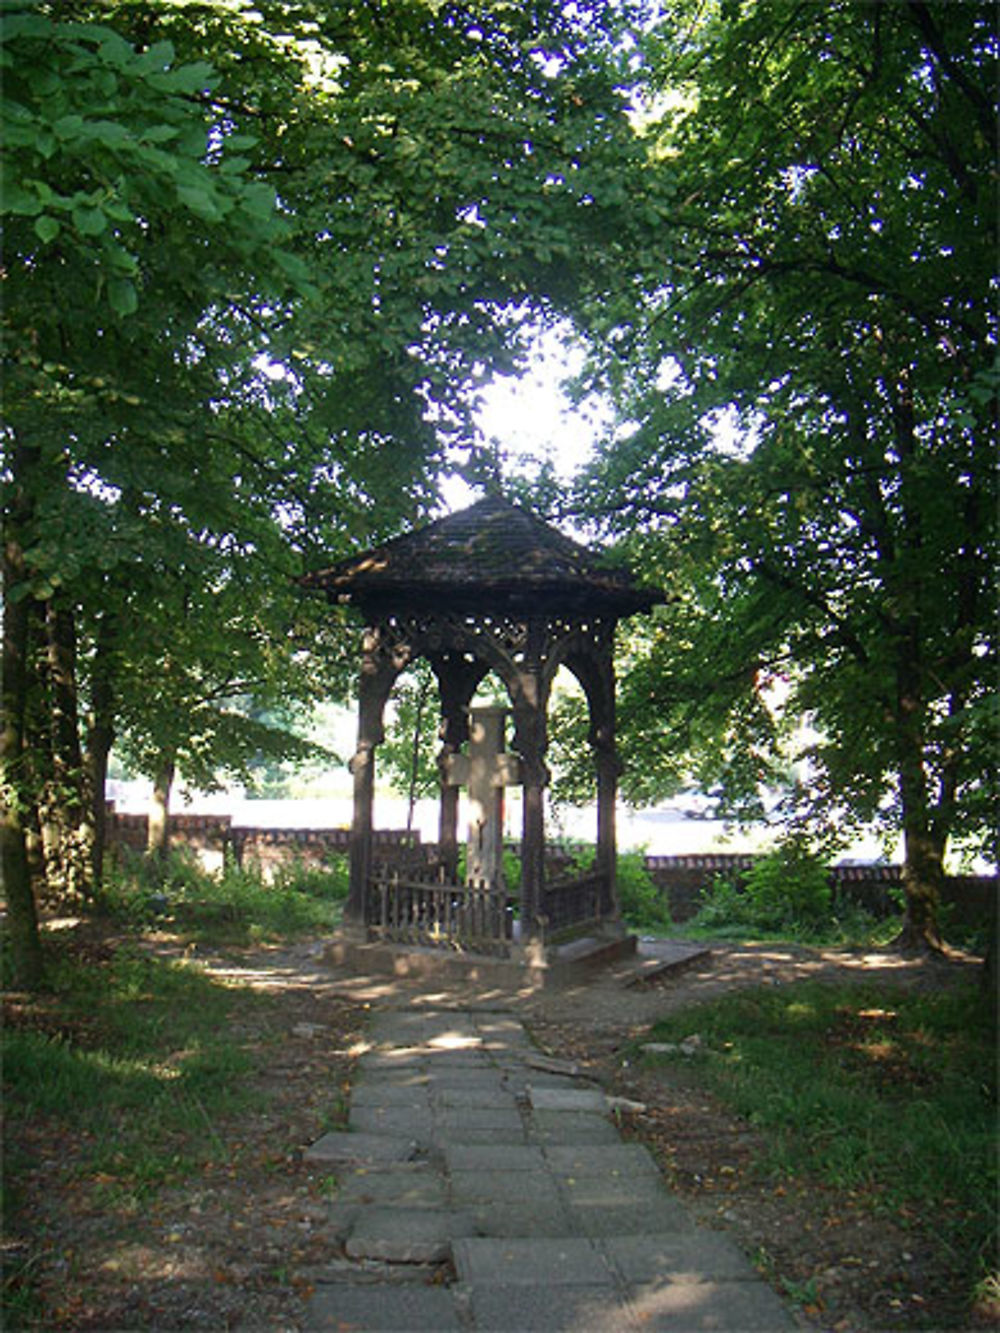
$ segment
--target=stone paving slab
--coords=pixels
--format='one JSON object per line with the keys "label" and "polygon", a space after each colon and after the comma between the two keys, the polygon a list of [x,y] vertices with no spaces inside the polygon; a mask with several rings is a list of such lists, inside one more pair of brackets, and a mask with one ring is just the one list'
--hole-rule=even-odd
{"label": "stone paving slab", "polygon": [[460,1281],[474,1285],[479,1283],[545,1287],[582,1285],[587,1286],[614,1286],[614,1276],[609,1264],[591,1241],[577,1236],[555,1238],[466,1238],[457,1240],[453,1248],[453,1256]]}
{"label": "stone paving slab", "polygon": [[797,1325],[782,1301],[764,1282],[678,1280],[640,1286],[628,1291],[628,1304],[638,1326],[653,1333],[692,1333],[703,1330],[731,1330],[737,1333],[774,1333],[794,1329]]}
{"label": "stone paving slab", "polygon": [[758,1275],[738,1247],[724,1235],[699,1228],[688,1231],[628,1236],[614,1235],[597,1242],[598,1248],[607,1258],[622,1281],[631,1285],[650,1284],[656,1281],[690,1281],[698,1279],[757,1280]]}
{"label": "stone paving slab", "polygon": [[465,1205],[463,1210],[472,1215],[478,1236],[498,1238],[561,1237],[574,1233],[568,1212],[556,1198],[542,1203],[526,1204],[493,1200]]}
{"label": "stone paving slab", "polygon": [[351,1109],[361,1106],[373,1106],[381,1108],[392,1106],[415,1106],[426,1107],[430,1106],[430,1086],[426,1083],[376,1083],[368,1082],[351,1089]]}
{"label": "stone paving slab", "polygon": [[598,1203],[583,1205],[567,1203],[567,1208],[574,1233],[596,1238],[616,1236],[631,1236],[675,1230],[692,1230],[693,1226],[689,1213],[679,1200],[665,1194],[655,1202],[628,1204],[614,1204]]}
{"label": "stone paving slab", "polygon": [[603,1207],[656,1205],[662,1200],[671,1200],[663,1184],[659,1179],[647,1174],[640,1175],[619,1173],[615,1175],[557,1175],[555,1179],[563,1196],[571,1207]]}
{"label": "stone paving slab", "polygon": [[348,1118],[349,1127],[353,1131],[359,1131],[369,1135],[384,1135],[409,1136],[421,1143],[430,1142],[435,1126],[435,1119],[429,1107],[360,1105],[351,1107]]}
{"label": "stone paving slab", "polygon": [[518,1202],[528,1206],[544,1203],[554,1197],[553,1178],[545,1172],[516,1172],[479,1170],[452,1171],[450,1177],[451,1198],[456,1204],[478,1201]]}
{"label": "stone paving slab", "polygon": [[318,1286],[309,1303],[308,1328],[320,1330],[376,1330],[390,1333],[457,1333],[462,1327],[451,1292],[442,1287],[405,1284],[354,1285],[346,1283]]}
{"label": "stone paving slab", "polygon": [[581,1144],[617,1144],[621,1142],[617,1129],[606,1116],[591,1112],[582,1112],[541,1110],[533,1112],[532,1121],[534,1138],[545,1145],[562,1146]]}
{"label": "stone paving slab", "polygon": [[359,1164],[384,1163],[405,1161],[412,1157],[416,1149],[416,1142],[411,1138],[388,1135],[330,1131],[303,1152],[303,1159],[308,1162]]}
{"label": "stone paving slab", "polygon": [[345,1245],[346,1254],[356,1258],[379,1259],[397,1263],[433,1263],[450,1259],[454,1239],[475,1234],[475,1222],[469,1214],[458,1211],[385,1207],[367,1209],[358,1218]]}
{"label": "stone paving slab", "polygon": [[477,1128],[462,1127],[459,1133],[454,1126],[441,1127],[434,1133],[433,1144],[441,1152],[457,1140],[470,1145],[499,1145],[522,1146],[528,1141],[523,1125],[516,1126],[512,1123],[510,1128],[487,1127]]}
{"label": "stone paving slab", "polygon": [[626,1175],[630,1178],[649,1176],[659,1182],[660,1172],[655,1160],[647,1148],[637,1142],[595,1145],[582,1144],[572,1145],[551,1144],[544,1149],[545,1162],[557,1173],[578,1178],[582,1176]]}
{"label": "stone paving slab", "polygon": [[472,1290],[469,1299],[469,1308],[477,1333],[639,1333],[640,1325],[634,1322],[630,1307],[611,1289],[598,1285],[553,1288],[547,1285],[507,1285],[478,1283]]}
{"label": "stone paving slab", "polygon": [[461,1141],[461,1133],[465,1130],[523,1130],[523,1122],[515,1105],[505,1106],[481,1107],[441,1107],[436,1116],[437,1124],[444,1129],[453,1131],[456,1140]]}
{"label": "stone paving slab", "polygon": [[515,1109],[511,1095],[495,1088],[478,1088],[474,1087],[454,1088],[444,1087],[434,1093],[434,1105],[449,1109],[461,1108],[480,1109],[487,1109],[505,1105]]}
{"label": "stone paving slab", "polygon": [[601,1089],[544,1087],[528,1083],[528,1094],[532,1107],[538,1111],[581,1112],[593,1111],[603,1113],[607,1111],[607,1097]]}
{"label": "stone paving slab", "polygon": [[444,1149],[444,1160],[447,1171],[477,1171],[519,1173],[527,1171],[540,1171],[546,1168],[546,1160],[541,1148],[535,1145],[516,1147],[504,1145],[460,1143],[447,1145]]}
{"label": "stone paving slab", "polygon": [[447,1202],[447,1190],[445,1181],[440,1172],[432,1171],[422,1164],[423,1169],[406,1171],[376,1170],[350,1172],[341,1182],[337,1200],[368,1205],[388,1204],[405,1208],[443,1208]]}

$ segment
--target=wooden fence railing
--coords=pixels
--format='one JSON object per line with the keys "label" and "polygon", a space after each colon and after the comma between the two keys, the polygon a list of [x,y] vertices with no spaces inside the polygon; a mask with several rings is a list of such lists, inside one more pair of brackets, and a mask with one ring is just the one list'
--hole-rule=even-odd
{"label": "wooden fence railing", "polygon": [[603,876],[597,872],[591,872],[586,875],[554,882],[545,887],[542,895],[541,914],[546,938],[557,936],[577,928],[598,922],[601,918],[601,904],[603,884]]}
{"label": "wooden fence railing", "polygon": [[505,890],[490,889],[484,884],[455,885],[434,878],[389,872],[375,874],[370,882],[366,923],[371,934],[383,940],[455,950],[468,949],[507,956],[513,933],[513,907]]}

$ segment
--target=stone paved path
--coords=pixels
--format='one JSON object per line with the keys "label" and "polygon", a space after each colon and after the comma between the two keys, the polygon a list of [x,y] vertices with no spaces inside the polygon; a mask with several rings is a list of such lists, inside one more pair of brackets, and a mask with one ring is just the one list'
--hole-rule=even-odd
{"label": "stone paved path", "polygon": [[527,1333],[531,1330],[601,1333],[676,1330],[772,1331],[796,1327],[787,1309],[726,1237],[695,1226],[679,1201],[668,1192],[646,1148],[621,1141],[604,1093],[537,1054],[517,1017],[501,1009],[384,1010],[376,1013],[351,1100],[348,1132],[327,1134],[306,1153],[309,1161],[328,1165],[339,1186],[331,1217],[330,1238],[341,1258],[314,1273],[308,1325],[316,1329]]}

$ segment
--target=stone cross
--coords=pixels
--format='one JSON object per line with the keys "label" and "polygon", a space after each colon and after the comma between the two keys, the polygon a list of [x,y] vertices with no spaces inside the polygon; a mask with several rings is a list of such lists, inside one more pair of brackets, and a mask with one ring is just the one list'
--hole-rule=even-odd
{"label": "stone cross", "polygon": [[466,787],[469,805],[466,881],[494,889],[502,886],[503,814],[504,787],[522,782],[520,759],[504,749],[505,721],[509,710],[500,705],[469,709],[470,727],[468,753],[449,756],[446,778],[451,785]]}

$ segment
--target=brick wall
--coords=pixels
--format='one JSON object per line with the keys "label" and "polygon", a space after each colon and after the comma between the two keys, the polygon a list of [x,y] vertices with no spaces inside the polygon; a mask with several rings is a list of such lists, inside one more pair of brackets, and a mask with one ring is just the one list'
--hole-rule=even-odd
{"label": "brick wall", "polygon": [[[228,816],[178,814],[171,816],[171,842],[220,859],[228,849],[239,865],[257,865],[266,876],[297,859],[306,865],[322,865],[330,852],[345,852],[349,846],[350,829],[270,829],[233,827]],[[644,859],[652,879],[666,896],[674,921],[683,922],[696,914],[701,894],[711,889],[715,876],[724,875],[737,879],[753,865],[753,855],[714,853],[682,856],[650,855]],[[837,901],[858,904],[878,917],[898,910],[893,890],[901,885],[900,865],[833,866],[831,874]],[[997,926],[1000,879],[996,876],[954,876],[947,879],[943,899],[951,923],[964,927]],[[147,815],[108,812],[107,833],[109,845],[124,845],[141,851],[146,845]],[[433,856],[434,844],[420,845],[420,834],[404,830],[380,830],[372,834],[376,850],[397,852],[406,848]],[[553,861],[550,874],[559,869]]]}

